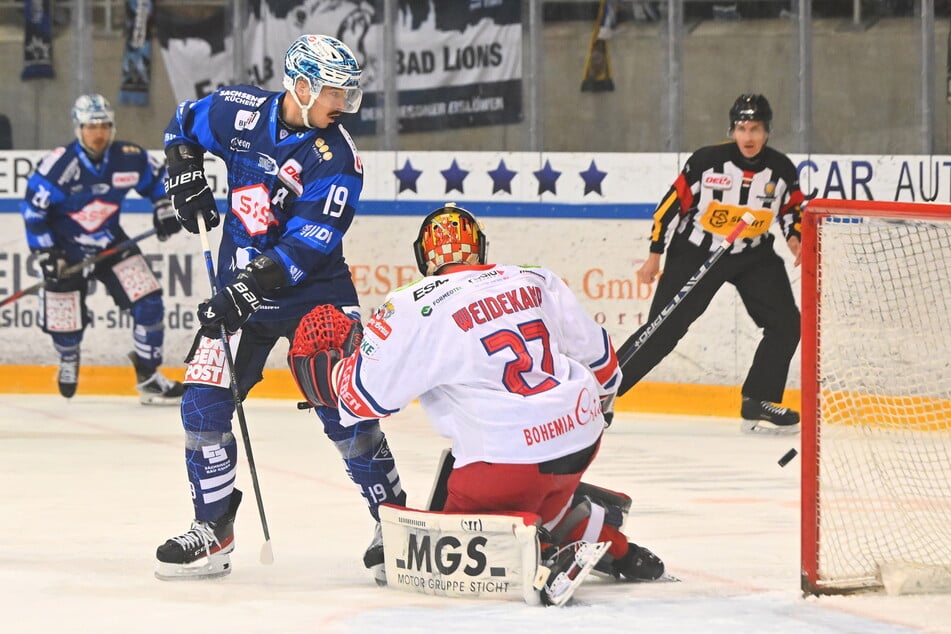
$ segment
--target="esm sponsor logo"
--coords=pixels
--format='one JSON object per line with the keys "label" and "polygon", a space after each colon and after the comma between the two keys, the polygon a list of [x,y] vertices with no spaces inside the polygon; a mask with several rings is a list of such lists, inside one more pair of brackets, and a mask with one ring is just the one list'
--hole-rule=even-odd
{"label": "esm sponsor logo", "polygon": [[448,282],[450,280],[443,279],[439,279],[426,284],[420,288],[414,290],[413,295],[414,301],[417,301],[431,292],[438,287]]}
{"label": "esm sponsor logo", "polygon": [[483,536],[476,536],[470,539],[464,544],[454,536],[441,537],[433,543],[430,535],[419,536],[411,532],[409,537],[405,570],[432,573],[434,565],[437,572],[444,575],[452,575],[462,567],[462,572],[468,576],[477,577],[486,572],[487,560],[484,550],[488,540]]}

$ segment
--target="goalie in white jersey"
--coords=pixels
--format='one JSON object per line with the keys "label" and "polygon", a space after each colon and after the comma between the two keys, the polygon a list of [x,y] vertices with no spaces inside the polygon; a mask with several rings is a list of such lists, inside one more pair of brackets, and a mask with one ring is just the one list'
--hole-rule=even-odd
{"label": "goalie in white jersey", "polygon": [[[664,564],[648,550],[630,543],[619,530],[623,518],[617,504],[602,504],[600,511],[589,512],[600,501],[576,495],[583,473],[597,453],[621,375],[608,333],[591,319],[562,279],[545,268],[486,264],[486,238],[474,215],[450,203],[426,216],[413,247],[423,279],[393,292],[366,324],[359,350],[348,357],[346,347],[295,359],[291,350],[293,373],[308,401],[339,406],[342,426],[391,415],[418,398],[438,433],[451,440],[454,461],[443,512],[530,512],[539,515],[555,546],[579,540],[611,542],[597,569],[628,580],[651,580],[663,575]],[[630,498],[593,487],[616,502]],[[589,511],[575,512],[585,503]]]}

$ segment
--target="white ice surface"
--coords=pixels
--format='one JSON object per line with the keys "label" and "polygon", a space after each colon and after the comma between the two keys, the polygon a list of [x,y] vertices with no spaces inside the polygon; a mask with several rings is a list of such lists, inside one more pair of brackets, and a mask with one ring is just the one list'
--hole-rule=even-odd
{"label": "white ice surface", "polygon": [[[631,539],[656,551],[679,582],[643,584],[584,583],[568,607],[544,609],[513,602],[440,599],[375,587],[360,559],[371,535],[372,521],[313,413],[296,411],[293,403],[250,399],[245,406],[276,561],[267,567],[257,561],[264,539],[243,452],[237,484],[246,494],[238,515],[232,575],[215,581],[161,582],[152,577],[155,546],[189,528],[191,509],[183,461],[183,437],[177,408],[147,408],[130,398],[0,395],[0,631],[23,633],[282,633],[525,632],[882,633],[951,631],[951,597],[873,595],[803,599],[799,590],[799,457],[782,469],[776,462],[799,438],[742,436],[737,420],[619,414],[585,480],[630,493],[635,501],[625,530]],[[384,423],[412,505],[424,504],[443,439],[435,436],[416,406]]]}

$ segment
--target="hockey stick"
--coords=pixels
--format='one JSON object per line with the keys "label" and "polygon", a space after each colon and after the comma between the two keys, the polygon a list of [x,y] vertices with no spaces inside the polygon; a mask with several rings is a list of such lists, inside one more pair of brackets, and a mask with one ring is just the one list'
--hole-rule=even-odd
{"label": "hockey stick", "polygon": [[746,212],[731,232],[720,245],[688,280],[681,289],[642,332],[629,348],[618,351],[618,363],[622,370],[631,360],[642,345],[647,341],[697,284],[725,253],[730,250],[734,242],[746,227],[756,219],[750,212]]}
{"label": "hockey stick", "polygon": [[[265,541],[260,552],[260,562],[267,565],[273,564],[273,553],[270,541],[270,536],[261,493],[246,420],[244,413],[240,391],[235,371],[234,360],[229,344],[227,332],[223,323],[220,327],[220,335],[230,376],[230,385],[249,468]],[[199,219],[198,224],[203,253],[212,294],[216,295],[219,291],[205,223],[203,219]]]}
{"label": "hockey stick", "polygon": [[[68,266],[61,271],[60,277],[69,277],[131,246],[144,239],[156,234],[156,229],[153,228],[106,249],[78,263]],[[0,301],[0,307],[14,302],[22,297],[38,291],[46,284],[46,280],[42,280],[9,296]]]}

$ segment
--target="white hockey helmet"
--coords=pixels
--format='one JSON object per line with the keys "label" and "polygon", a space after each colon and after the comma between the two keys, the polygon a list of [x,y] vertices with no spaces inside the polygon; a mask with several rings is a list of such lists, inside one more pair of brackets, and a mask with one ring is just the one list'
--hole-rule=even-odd
{"label": "white hockey helmet", "polygon": [[[362,71],[352,51],[346,44],[331,36],[318,34],[301,35],[291,45],[286,53],[283,87],[290,92],[294,99],[304,112],[305,125],[310,125],[307,121],[307,112],[316,100],[323,85],[344,90],[344,106],[340,111],[348,113],[356,112],[359,108],[362,100],[362,89],[358,86]],[[294,88],[299,78],[308,82],[311,94],[310,102],[306,106],[299,101]]]}
{"label": "white hockey helmet", "polygon": [[470,264],[485,264],[488,241],[480,223],[471,212],[450,202],[429,214],[422,222],[417,238],[412,244],[419,271],[424,275],[434,275],[444,266],[451,263]]}
{"label": "white hockey helmet", "polygon": [[109,140],[111,144],[115,134],[115,117],[114,112],[108,100],[100,94],[87,94],[77,98],[72,109],[72,117],[74,124],[75,133],[81,145],[88,150],[83,142],[81,131],[82,125],[97,124],[108,124],[112,126],[112,130]]}

